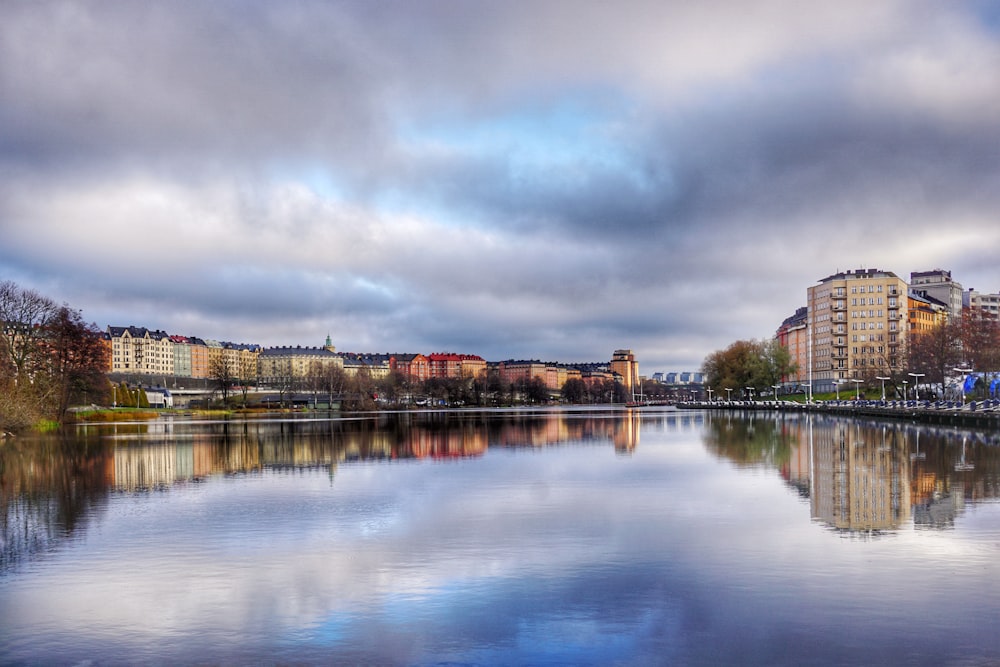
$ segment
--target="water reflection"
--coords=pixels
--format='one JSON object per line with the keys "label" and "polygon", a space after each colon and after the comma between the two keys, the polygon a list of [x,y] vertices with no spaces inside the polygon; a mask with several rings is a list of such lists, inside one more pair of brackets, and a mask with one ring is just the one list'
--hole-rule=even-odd
{"label": "water reflection", "polygon": [[568,443],[611,444],[619,454],[633,453],[639,441],[640,412],[631,410],[600,413],[546,412],[478,413],[474,412],[388,413],[358,419],[303,419],[202,422],[165,420],[147,423],[87,426],[74,433],[16,439],[0,448],[0,540],[0,574],[31,555],[51,549],[98,513],[108,494],[162,490],[177,484],[202,481],[210,476],[248,473],[264,469],[326,468],[332,480],[338,465],[347,462],[412,459],[442,460],[483,456],[488,447],[543,447]]}
{"label": "water reflection", "polygon": [[840,532],[869,534],[897,530],[911,523],[917,528],[948,529],[967,504],[997,498],[1000,475],[997,436],[991,433],[897,422],[884,422],[809,415],[760,414],[743,415],[722,413],[709,415],[705,438],[708,450],[740,466],[776,467],[791,488],[810,501],[811,517]]}
{"label": "water reflection", "polygon": [[[364,419],[165,423],[82,429],[69,439],[19,440],[0,447],[0,491],[4,505],[4,563],[0,578],[0,663],[6,664],[725,664],[987,664],[1000,648],[990,624],[1000,598],[1000,566],[996,553],[999,505],[976,504],[996,496],[997,448],[985,434],[916,428],[908,424],[757,414],[609,410],[598,412],[542,411],[373,415]],[[838,538],[889,534],[893,539]]]}

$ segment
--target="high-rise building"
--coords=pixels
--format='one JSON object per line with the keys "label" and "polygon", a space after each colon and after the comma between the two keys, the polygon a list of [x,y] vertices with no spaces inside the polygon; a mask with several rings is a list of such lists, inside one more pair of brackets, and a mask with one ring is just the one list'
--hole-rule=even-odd
{"label": "high-rise building", "polygon": [[620,376],[622,383],[627,391],[637,390],[640,386],[638,364],[631,349],[622,349],[614,351],[610,365],[610,369],[612,373]]}
{"label": "high-rise building", "polygon": [[908,285],[893,272],[876,269],[858,269],[834,274],[820,280],[818,284],[807,289],[808,326],[811,338],[809,359],[810,377],[814,392],[833,392],[836,382],[865,379],[899,370],[901,345],[905,342]]}

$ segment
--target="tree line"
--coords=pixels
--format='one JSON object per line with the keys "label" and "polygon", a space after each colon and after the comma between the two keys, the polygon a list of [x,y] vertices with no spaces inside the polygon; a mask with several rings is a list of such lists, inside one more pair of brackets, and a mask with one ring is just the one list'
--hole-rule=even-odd
{"label": "tree line", "polygon": [[19,430],[45,422],[61,423],[70,405],[106,402],[110,386],[105,373],[109,365],[108,349],[97,326],[84,321],[80,312],[64,304],[60,305],[34,290],[22,288],[12,281],[2,281],[0,285],[0,430]]}

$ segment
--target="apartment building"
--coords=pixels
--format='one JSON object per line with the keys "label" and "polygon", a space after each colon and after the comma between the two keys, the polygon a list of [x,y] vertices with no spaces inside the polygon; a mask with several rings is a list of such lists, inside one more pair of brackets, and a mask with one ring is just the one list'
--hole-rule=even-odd
{"label": "apartment building", "polygon": [[1000,294],[989,294],[981,293],[971,288],[963,294],[963,307],[966,308],[976,310],[978,316],[988,317],[992,319],[1000,319]]}
{"label": "apartment building", "polygon": [[291,379],[299,379],[308,377],[317,363],[320,368],[329,367],[344,368],[344,362],[343,358],[326,347],[305,347],[299,346],[289,347],[274,347],[262,349],[257,357],[257,365],[260,381],[264,383],[283,383]]}
{"label": "apartment building", "polygon": [[907,324],[908,288],[907,283],[892,272],[878,269],[858,269],[834,274],[820,280],[818,284],[807,289],[808,326],[811,333],[810,376],[815,392],[833,391],[836,381],[866,378],[897,370],[900,363],[900,347],[905,341]]}
{"label": "apartment building", "polygon": [[501,379],[505,382],[512,384],[519,381],[530,381],[534,379],[538,379],[545,383],[548,388],[555,389],[559,387],[549,387],[548,380],[547,364],[543,362],[535,360],[509,360],[498,363],[499,372]]}
{"label": "apartment building", "polygon": [[111,357],[110,372],[158,375],[174,375],[174,354],[172,341],[164,331],[152,331],[145,328],[131,326],[125,327],[109,326],[106,331],[111,344]]}
{"label": "apartment building", "polygon": [[910,291],[916,295],[933,299],[943,304],[949,316],[956,320],[961,317],[963,305],[963,288],[961,284],[953,280],[950,270],[935,269],[930,271],[910,272]]}
{"label": "apartment building", "polygon": [[373,379],[383,379],[391,373],[391,361],[389,355],[348,353],[336,353],[342,359],[342,367],[347,377],[355,377],[364,374]]}
{"label": "apartment building", "polygon": [[926,295],[922,292],[911,288],[908,297],[908,310],[907,314],[908,324],[908,335],[912,337],[925,333],[948,321],[951,316],[951,312],[948,306],[935,298]]}
{"label": "apartment building", "polygon": [[427,356],[429,378],[466,378],[477,377],[485,372],[487,365],[484,359],[476,355],[448,353],[432,353]]}
{"label": "apartment building", "polygon": [[809,344],[807,307],[803,306],[797,309],[793,315],[785,319],[777,330],[775,337],[781,346],[788,350],[791,362],[795,364],[796,370],[792,373],[782,378],[782,383],[787,387],[795,388],[808,380],[808,363],[809,359],[808,348]]}

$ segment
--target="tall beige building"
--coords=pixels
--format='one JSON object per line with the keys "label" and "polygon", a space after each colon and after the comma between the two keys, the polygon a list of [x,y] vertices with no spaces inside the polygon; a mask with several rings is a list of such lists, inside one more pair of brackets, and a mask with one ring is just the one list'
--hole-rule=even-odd
{"label": "tall beige building", "polygon": [[639,377],[638,364],[631,349],[623,349],[614,351],[610,365],[611,372],[620,376],[623,384],[627,391],[631,391],[638,390],[640,386]]}
{"label": "tall beige building", "polygon": [[810,377],[814,392],[833,392],[836,382],[871,378],[900,370],[902,346],[905,342],[907,324],[907,283],[893,272],[876,269],[858,269],[834,274],[820,280],[819,284],[807,289],[808,326],[811,337],[809,366],[811,370]]}

